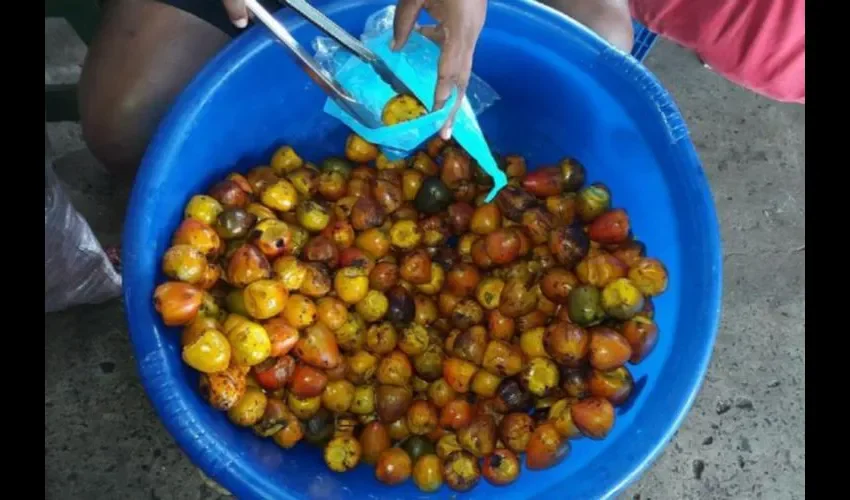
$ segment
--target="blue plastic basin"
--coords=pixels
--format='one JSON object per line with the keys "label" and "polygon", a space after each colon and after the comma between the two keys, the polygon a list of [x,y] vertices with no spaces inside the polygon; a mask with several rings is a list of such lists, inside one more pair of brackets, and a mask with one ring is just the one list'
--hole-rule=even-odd
{"label": "blue plastic basin", "polygon": [[[501,94],[501,101],[482,116],[482,127],[498,151],[524,153],[533,166],[569,155],[579,158],[588,168],[590,181],[602,181],[612,189],[615,205],[629,210],[635,233],[646,243],[650,254],[665,262],[670,272],[669,290],[655,302],[661,333],[659,343],[649,358],[632,369],[639,388],[630,406],[618,410],[615,428],[605,440],[577,440],[569,457],[560,466],[541,472],[524,471],[513,486],[498,489],[482,481],[467,498],[542,498],[542,494],[561,498],[592,499],[613,496],[638,477],[664,447],[682,421],[698,391],[712,351],[720,312],[721,266],[718,224],[709,188],[679,112],[657,80],[633,59],[613,50],[592,33],[548,9],[526,1],[493,0],[473,68]],[[181,362],[177,330],[164,327],[154,310],[151,297],[156,284],[163,278],[158,266],[188,199],[235,169],[245,170],[267,161],[276,147],[287,142],[312,161],[341,152],[347,132],[320,111],[325,98],[260,27],[233,42],[203,70],[178,100],[148,150],[133,192],[124,232],[124,290],[129,325],[142,382],[163,423],[196,465],[240,498],[312,498],[345,499],[426,497],[410,483],[392,488],[379,484],[367,466],[341,476],[327,470],[318,450],[304,445],[288,452],[231,425],[225,415],[210,408],[197,394],[197,376]],[[387,4],[386,0],[315,2],[346,29],[358,34],[368,14]],[[319,32],[283,12],[280,16],[304,44]],[[433,496],[448,497],[452,493],[444,488]]]}

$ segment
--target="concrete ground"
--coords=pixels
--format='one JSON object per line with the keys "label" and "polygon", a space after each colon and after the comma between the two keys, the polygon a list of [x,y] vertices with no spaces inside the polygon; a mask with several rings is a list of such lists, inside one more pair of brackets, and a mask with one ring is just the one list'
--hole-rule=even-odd
{"label": "concrete ground", "polygon": [[[805,107],[776,104],[741,89],[703,68],[693,56],[670,43],[656,45],[646,63],[673,93],[682,110],[712,186],[722,228],[725,254],[723,320],[709,373],[695,405],[678,434],[654,466],[622,497],[635,499],[743,498],[794,499],[805,497]],[[122,304],[117,300],[100,306],[83,307],[45,316],[45,497],[55,499],[135,498],[206,499],[220,496],[206,484],[160,424],[140,386],[127,336]],[[105,245],[118,242],[127,192],[115,189],[81,143],[76,124],[51,124],[48,132],[59,159],[56,166],[75,203]],[[75,81],[84,50],[61,22],[45,21],[45,74],[47,82]]]}

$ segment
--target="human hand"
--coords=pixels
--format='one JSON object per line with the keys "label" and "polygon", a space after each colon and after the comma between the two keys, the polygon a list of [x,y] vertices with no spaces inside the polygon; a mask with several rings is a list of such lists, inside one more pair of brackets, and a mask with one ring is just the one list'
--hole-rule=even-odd
{"label": "human hand", "polygon": [[447,140],[451,137],[452,129],[456,114],[461,104],[470,79],[473,55],[486,16],[487,0],[399,0],[394,20],[393,50],[400,50],[407,42],[420,12],[424,8],[439,24],[421,28],[421,33],[433,40],[442,47],[438,68],[438,78],[434,100],[434,111],[442,109],[451,95],[452,89],[457,89],[458,97],[440,131],[440,136]]}
{"label": "human hand", "polygon": [[245,0],[221,0],[231,22],[238,28],[243,29],[247,27],[249,20],[249,13],[246,7]]}

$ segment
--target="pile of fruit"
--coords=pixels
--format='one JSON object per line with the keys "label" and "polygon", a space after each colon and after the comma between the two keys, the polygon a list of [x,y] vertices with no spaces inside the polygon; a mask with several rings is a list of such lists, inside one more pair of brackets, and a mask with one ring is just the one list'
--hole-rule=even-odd
{"label": "pile of fruit", "polygon": [[520,156],[499,158],[511,182],[492,203],[483,203],[491,181],[460,148],[436,138],[410,159],[390,162],[371,144],[352,134],[345,146],[345,158],[331,158],[316,166],[303,160],[290,146],[277,150],[269,165],[241,174],[235,173],[190,200],[161,266],[169,280],[155,288],[155,306],[167,326],[182,326],[182,358],[201,375],[201,392],[213,407],[227,412],[229,419],[288,449],[303,440],[321,447],[329,469],[342,473],[364,462],[374,466],[377,480],[392,486],[411,478],[422,491],[434,491],[444,483],[456,491],[468,491],[483,477],[495,485],[509,484],[518,478],[522,453],[528,470],[551,467],[567,456],[570,438],[603,439],[615,423],[614,407],[628,400],[634,384],[626,363],[639,363],[658,340],[651,299],[665,290],[668,278],[662,262],[645,256],[645,247],[632,236],[626,211],[612,208],[610,191],[602,184],[585,185],[585,168],[572,158],[528,173]]}

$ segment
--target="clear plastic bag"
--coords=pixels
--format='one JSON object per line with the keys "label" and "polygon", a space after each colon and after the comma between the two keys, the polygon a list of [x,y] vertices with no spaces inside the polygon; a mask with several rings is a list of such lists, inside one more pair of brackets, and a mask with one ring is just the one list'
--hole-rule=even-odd
{"label": "clear plastic bag", "polygon": [[121,277],[114,269],[85,219],[75,209],[54,172],[49,155],[49,146],[46,142],[45,149],[45,313],[62,310],[75,305],[100,303],[120,295],[122,283]]}

